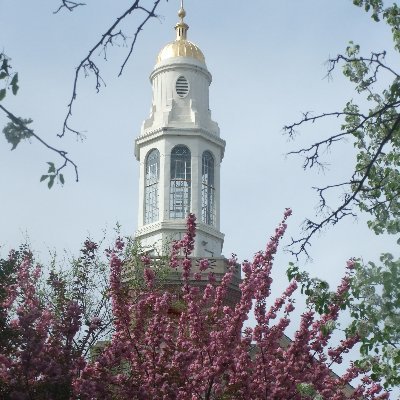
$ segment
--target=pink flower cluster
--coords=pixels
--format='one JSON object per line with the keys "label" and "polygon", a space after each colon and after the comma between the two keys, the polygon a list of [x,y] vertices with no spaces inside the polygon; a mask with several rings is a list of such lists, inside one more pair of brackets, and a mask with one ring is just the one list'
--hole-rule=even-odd
{"label": "pink flower cluster", "polygon": [[[81,355],[76,353],[72,343],[81,325],[81,311],[75,300],[66,300],[61,307],[62,314],[55,313],[55,308],[47,307],[39,296],[35,285],[41,273],[40,266],[34,266],[30,256],[26,256],[16,270],[15,283],[6,287],[6,297],[0,305],[0,315],[7,318],[1,319],[0,350],[0,397],[7,399],[50,399],[61,398],[69,399],[72,395],[72,381],[80,372],[85,363]],[[15,262],[11,254],[8,263]]]}
{"label": "pink flower cluster", "polygon": [[[332,328],[351,284],[347,274],[337,289],[335,300],[326,314],[319,317],[309,308],[302,314],[300,324],[292,340],[288,340],[285,335],[294,307],[293,293],[297,290],[297,282],[293,280],[279,298],[271,301],[271,268],[291,210],[287,209],[281,222],[263,252],[257,253],[252,260],[242,263],[244,279],[240,285],[241,297],[235,306],[228,306],[227,296],[237,262],[236,255],[229,261],[230,269],[218,284],[210,271],[208,281],[201,285],[190,279],[195,232],[195,216],[188,217],[187,232],[183,239],[173,244],[169,265],[173,268],[182,267],[182,290],[174,291],[159,290],[154,284],[155,276],[149,257],[143,259],[146,288],[131,290],[124,274],[124,267],[132,264],[125,261],[124,240],[118,239],[114,248],[108,251],[110,266],[110,289],[115,329],[112,337],[92,359],[83,359],[74,346],[82,321],[80,308],[74,300],[66,301],[61,316],[42,304],[32,281],[41,271],[33,271],[30,260],[20,263],[17,282],[7,286],[7,296],[0,305],[7,315],[7,328],[15,338],[14,345],[0,347],[0,391],[5,386],[10,397],[16,399],[175,399],[179,400],[202,399],[254,399],[299,400],[305,398],[298,389],[302,385],[309,385],[325,399],[336,400],[355,399],[388,399],[388,394],[369,377],[369,371],[363,371],[351,364],[343,376],[336,376],[331,373],[331,366],[342,361],[342,356],[358,342],[358,337],[349,337],[335,346],[328,347]],[[346,385],[359,377],[363,378],[352,394],[343,393]],[[89,320],[89,330],[94,332],[102,326],[102,321],[95,317]],[[243,327],[253,309],[257,323],[253,327]],[[199,265],[200,272],[209,270],[209,260],[200,260]],[[93,248],[89,242],[86,247],[89,254]]]}
{"label": "pink flower cluster", "polygon": [[[80,378],[74,382],[75,395],[82,399],[105,398],[132,399],[216,399],[220,398],[241,399],[303,399],[298,389],[300,384],[310,384],[325,399],[380,399],[387,398],[387,393],[374,383],[358,385],[352,395],[346,395],[343,390],[347,384],[365,373],[352,365],[341,378],[331,374],[330,365],[340,361],[340,357],[358,341],[356,337],[342,341],[336,348],[327,349],[327,335],[322,334],[322,327],[338,317],[341,300],[348,289],[349,281],[346,277],[337,290],[337,304],[333,304],[328,314],[319,318],[310,310],[303,313],[300,325],[292,342],[285,340],[284,331],[290,323],[290,315],[294,309],[293,294],[297,287],[297,281],[292,281],[282,295],[273,302],[269,302],[272,263],[280,240],[286,229],[286,220],[292,212],[286,209],[284,217],[264,251],[256,254],[252,262],[247,261],[242,264],[244,279],[240,286],[241,299],[233,308],[227,305],[227,294],[237,260],[234,255],[230,261],[231,269],[223,278],[219,285],[215,284],[212,273],[207,285],[203,287],[190,280],[191,260],[190,255],[193,249],[195,232],[195,218],[191,215],[188,220],[188,231],[184,239],[173,244],[170,267],[183,266],[181,293],[152,290],[144,292],[131,292],[131,302],[127,298],[119,305],[126,310],[115,316],[123,315],[123,321],[118,321],[115,334],[100,356],[95,361],[88,363]],[[257,322],[255,327],[243,329],[253,305]],[[111,261],[112,276],[121,277],[122,258],[119,263]],[[208,260],[201,260],[199,264],[200,270],[207,270],[209,266]],[[112,290],[112,298],[119,298],[121,292]]]}

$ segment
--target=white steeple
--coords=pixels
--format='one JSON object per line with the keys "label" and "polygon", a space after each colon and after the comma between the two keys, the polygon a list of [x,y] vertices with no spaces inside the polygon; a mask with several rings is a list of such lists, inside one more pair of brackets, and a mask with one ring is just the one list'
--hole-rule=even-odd
{"label": "white steeple", "polygon": [[219,128],[216,122],[212,121],[209,106],[209,88],[212,78],[206,66],[204,55],[196,45],[187,40],[188,25],[184,22],[185,12],[182,3],[178,15],[180,20],[175,27],[177,39],[169,43],[160,51],[155,67],[150,76],[153,94],[150,116],[143,123],[140,135],[135,142],[135,156],[140,163],[138,228],[136,235],[144,247],[156,247],[158,254],[163,254],[172,240],[179,239],[186,230],[186,218],[189,212],[195,213],[197,220],[197,230],[194,257],[221,257],[224,236],[220,231],[220,166],[224,153],[225,141],[220,138]]}

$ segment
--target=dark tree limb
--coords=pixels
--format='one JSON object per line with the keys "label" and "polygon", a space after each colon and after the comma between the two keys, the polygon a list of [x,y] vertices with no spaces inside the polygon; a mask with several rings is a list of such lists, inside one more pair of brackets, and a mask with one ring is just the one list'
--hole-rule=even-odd
{"label": "dark tree limb", "polygon": [[304,154],[308,154],[312,151],[312,154],[306,156],[303,164],[303,169],[311,168],[317,165],[322,167],[323,165],[319,160],[320,155],[319,154],[320,147],[323,146],[327,149],[334,143],[343,140],[346,135],[350,135],[352,132],[342,132],[342,133],[329,137],[328,139],[317,142],[311,145],[307,148],[304,148],[287,153],[287,155],[293,155],[297,154],[299,155]]}
{"label": "dark tree limb", "polygon": [[63,162],[61,166],[56,169],[55,175],[57,175],[65,168],[70,165],[74,168],[75,174],[75,179],[77,183],[79,181],[78,168],[75,162],[71,160],[68,156],[66,151],[58,149],[50,145],[38,135],[31,129],[26,126],[21,120],[21,119],[16,116],[0,104],[0,108],[7,116],[12,122],[18,126],[24,131],[28,133],[32,137],[33,137],[50,150],[58,154],[62,158]]}
{"label": "dark tree limb", "polygon": [[[340,112],[324,113],[315,116],[311,116],[311,112],[307,112],[303,113],[303,118],[299,121],[292,124],[284,126],[283,130],[288,134],[290,138],[293,138],[296,133],[296,128],[306,123],[315,123],[317,120],[330,117],[356,117],[360,118],[361,122],[351,129],[346,130],[322,140],[314,143],[308,147],[306,147],[286,153],[289,155],[304,155],[303,169],[312,168],[316,166],[323,168],[324,164],[320,160],[320,149],[328,150],[334,143],[342,140],[349,136],[354,135],[361,129],[370,124],[376,124],[373,118],[380,119],[385,112],[400,106],[400,101],[385,104],[375,112],[370,112],[368,116],[364,114],[344,111]],[[384,121],[382,120],[378,121],[382,124],[389,122],[392,122],[392,119]]]}
{"label": "dark tree limb", "polygon": [[370,172],[378,158],[382,154],[384,146],[393,138],[393,134],[400,128],[400,115],[397,116],[393,124],[382,139],[373,156],[367,165],[360,179],[356,181],[352,179],[348,182],[337,185],[332,185],[319,190],[324,190],[331,187],[347,185],[353,185],[352,193],[346,193],[344,200],[340,206],[331,212],[321,221],[316,223],[308,219],[304,221],[306,235],[299,239],[292,239],[292,240],[289,246],[293,248],[294,245],[299,245],[299,248],[295,250],[289,250],[291,254],[297,257],[303,252],[308,256],[307,247],[311,245],[310,240],[314,234],[321,230],[329,224],[335,225],[340,220],[346,216],[351,215],[355,215],[352,211],[352,202],[357,201],[357,198],[364,188],[364,185],[369,176]]}
{"label": "dark tree limb", "polygon": [[[314,123],[318,120],[328,117],[341,117],[345,115],[352,116],[358,116],[363,118],[367,117],[362,114],[356,113],[334,112],[328,113],[324,113],[314,116],[313,117],[312,112],[309,111],[302,113],[303,117],[301,120],[292,124],[284,126],[283,129],[289,136],[291,138],[293,138],[297,132],[296,128],[308,122]],[[336,136],[342,136],[340,134]]]}
{"label": "dark tree limb", "polygon": [[[83,136],[81,132],[70,127],[69,122],[72,112],[73,104],[76,99],[79,76],[83,74],[85,77],[92,73],[95,75],[95,85],[97,92],[105,83],[101,76],[99,68],[92,58],[95,52],[99,50],[104,52],[104,58],[107,59],[107,50],[108,46],[112,45],[120,38],[123,42],[127,42],[127,37],[122,31],[117,29],[123,20],[137,9],[145,13],[145,17],[142,22],[138,25],[132,40],[127,57],[124,60],[120,70],[118,76],[122,74],[124,67],[131,56],[139,35],[146,23],[152,18],[157,17],[155,12],[161,0],[154,0],[152,7],[146,8],[140,5],[140,0],[136,0],[110,27],[101,37],[99,41],[90,49],[86,57],[81,61],[76,69],[74,77],[72,94],[69,103],[67,107],[68,111],[63,123],[62,132],[56,135],[59,137],[64,137],[66,131],[74,133],[79,137]],[[21,131],[26,133],[28,137],[33,137],[46,147],[59,155],[63,160],[62,166],[50,172],[54,173],[52,177],[59,176],[61,183],[63,183],[63,178],[59,172],[70,165],[74,168],[76,181],[79,181],[78,169],[77,165],[69,158],[66,151],[58,149],[50,145],[32,130],[26,126],[26,122],[16,116],[0,104],[0,108],[7,116]],[[65,9],[71,12],[77,7],[86,5],[86,3],[77,1],[67,0],[61,0],[61,5],[53,12],[56,14]]]}
{"label": "dark tree limb", "polygon": [[68,108],[67,114],[64,120],[62,131],[58,136],[63,137],[67,131],[74,133],[79,136],[82,134],[69,126],[69,121],[72,114],[72,108],[77,96],[77,91],[78,81],[81,71],[86,76],[93,72],[96,79],[96,90],[99,91],[102,84],[105,84],[100,74],[100,70],[92,58],[95,52],[99,50],[102,50],[106,56],[107,47],[113,44],[116,39],[121,39],[126,42],[126,37],[121,30],[116,30],[125,18],[136,10],[142,11],[147,15],[138,26],[136,30],[127,56],[122,65],[118,76],[120,76],[126,64],[132,53],[139,34],[149,19],[156,17],[155,11],[161,1],[162,0],[155,0],[153,4],[152,8],[148,9],[140,5],[140,0],[136,0],[123,14],[116,19],[116,20],[102,36],[100,40],[90,49],[87,55],[79,64],[75,71],[72,94],[67,108]]}
{"label": "dark tree limb", "polygon": [[143,27],[148,21],[150,19],[158,16],[154,13],[158,5],[161,0],[156,0],[153,5],[153,7],[150,11],[142,7],[137,8],[147,13],[147,16],[143,21],[138,27],[135,33],[127,56],[124,61],[122,65],[119,73],[118,76],[121,76],[124,68],[132,53],[137,40],[137,38]]}
{"label": "dark tree limb", "polygon": [[319,206],[320,211],[321,211],[327,207],[326,199],[324,195],[325,192],[331,189],[333,189],[341,187],[347,187],[352,185],[357,181],[351,181],[349,182],[344,182],[337,184],[328,185],[324,187],[321,188],[317,187],[313,187],[313,189],[317,191],[318,194],[320,199]]}
{"label": "dark tree limb", "polygon": [[371,68],[373,68],[372,78],[372,82],[376,82],[379,69],[383,69],[392,74],[397,78],[400,78],[399,74],[382,62],[386,55],[385,51],[377,53],[372,52],[370,57],[347,57],[343,55],[339,55],[335,58],[328,60],[329,67],[328,69],[327,76],[329,77],[339,63],[343,62],[347,63],[364,62]]}
{"label": "dark tree limb", "polygon": [[53,12],[53,14],[57,14],[59,12],[64,8],[71,12],[76,8],[80,6],[86,5],[86,3],[79,3],[74,1],[66,0],[62,0],[62,4],[58,7],[58,9]]}

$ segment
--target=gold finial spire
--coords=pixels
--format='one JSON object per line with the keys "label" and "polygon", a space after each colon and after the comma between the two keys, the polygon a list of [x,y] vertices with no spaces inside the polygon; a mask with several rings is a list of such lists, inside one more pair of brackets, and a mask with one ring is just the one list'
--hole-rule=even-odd
{"label": "gold finial spire", "polygon": [[183,0],[181,0],[181,4],[180,8],[178,12],[178,17],[182,20],[179,22],[183,23],[183,20],[186,15],[186,11],[184,9],[183,4]]}
{"label": "gold finial spire", "polygon": [[183,0],[180,0],[180,8],[178,11],[178,16],[181,20],[175,25],[176,35],[176,40],[169,43],[161,50],[157,58],[157,66],[164,62],[177,57],[183,57],[195,59],[201,63],[205,65],[205,59],[203,54],[199,47],[187,40],[187,31],[189,27],[184,21],[186,14],[183,4]]}
{"label": "gold finial spire", "polygon": [[184,17],[186,16],[186,12],[183,7],[183,0],[181,0],[181,3],[180,8],[178,12],[178,16],[181,20],[176,24],[175,28],[177,35],[176,40],[186,40],[187,38],[187,31],[189,27],[184,21]]}

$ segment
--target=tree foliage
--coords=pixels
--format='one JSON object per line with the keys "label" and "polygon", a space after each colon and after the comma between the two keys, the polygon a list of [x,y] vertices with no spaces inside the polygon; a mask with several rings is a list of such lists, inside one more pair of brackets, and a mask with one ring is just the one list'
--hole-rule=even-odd
{"label": "tree foliage", "polygon": [[[22,254],[17,263],[13,252],[6,262],[13,262],[14,281],[6,281],[0,310],[6,317],[5,326],[13,333],[0,351],[0,387],[5,398],[32,399],[92,398],[113,399],[342,399],[388,399],[390,394],[372,380],[369,367],[351,363],[341,377],[332,373],[331,367],[342,362],[343,355],[361,340],[359,334],[352,334],[335,343],[332,335],[341,309],[348,299],[354,268],[349,269],[335,292],[333,300],[321,316],[316,315],[316,302],[311,301],[303,312],[293,340],[287,340],[285,333],[295,308],[293,295],[297,287],[297,280],[292,280],[281,296],[274,301],[269,300],[272,285],[271,270],[280,239],[286,230],[286,220],[292,211],[286,209],[285,216],[263,251],[258,252],[253,260],[242,263],[244,278],[240,285],[241,297],[235,306],[227,306],[227,295],[237,261],[234,256],[229,262],[229,270],[217,285],[208,259],[201,260],[197,271],[193,270],[191,254],[194,246],[195,218],[190,214],[186,236],[173,244],[168,269],[180,272],[181,286],[177,292],[156,285],[157,278],[152,265],[154,260],[144,254],[133,264],[124,240],[118,237],[114,247],[106,251],[110,264],[109,293],[111,298],[114,332],[109,341],[100,343],[91,359],[82,350],[82,344],[92,342],[105,323],[101,316],[95,317],[85,298],[93,278],[85,272],[92,265],[97,248],[93,242],[86,242],[71,284],[72,290],[67,290],[66,279],[59,274],[51,274],[48,281],[51,295],[42,296],[35,283],[41,273],[29,254]],[[126,270],[137,266],[143,273],[144,285],[131,285]],[[245,322],[253,308],[256,321],[254,328],[246,327]],[[352,389],[348,384],[357,377],[362,378]]]}
{"label": "tree foliage", "polygon": [[386,387],[398,387],[400,383],[400,288],[398,284],[400,271],[400,260],[395,260],[391,254],[382,254],[379,265],[371,262],[366,265],[360,261],[354,263],[355,273],[352,286],[352,294],[354,299],[350,305],[351,314],[354,320],[348,329],[349,332],[359,332],[362,336],[362,344],[360,348],[362,358],[358,361],[361,366],[368,365],[372,370],[372,378],[376,380],[383,380]]}
{"label": "tree foliage", "polygon": [[48,187],[51,188],[56,181],[63,185],[64,183],[64,177],[61,171],[69,165],[75,169],[76,180],[78,180],[78,168],[74,161],[70,158],[65,150],[58,149],[54,147],[33,131],[29,126],[33,122],[31,118],[25,119],[15,115],[1,103],[5,98],[7,93],[11,92],[13,95],[17,95],[18,89],[18,72],[12,72],[11,59],[4,53],[0,53],[0,84],[2,87],[0,90],[0,108],[10,120],[3,129],[3,133],[7,142],[11,144],[11,150],[15,150],[20,143],[27,140],[33,139],[37,141],[53,152],[58,154],[62,158],[62,162],[57,168],[53,162],[46,162],[49,166],[47,174],[41,177],[41,181],[48,179]]}
{"label": "tree foliage", "polygon": [[2,101],[6,96],[9,89],[15,96],[19,90],[18,79],[18,72],[12,72],[12,68],[10,64],[10,60],[4,53],[0,53],[0,79],[2,82],[2,87],[0,90],[0,101]]}
{"label": "tree foliage", "polygon": [[[324,162],[323,154],[327,149],[331,150],[337,143],[345,140],[354,146],[356,156],[354,167],[346,181],[332,183],[318,188],[320,220],[306,219],[302,237],[291,242],[291,252],[297,256],[303,252],[307,253],[313,236],[323,228],[337,223],[344,217],[362,212],[369,216],[368,226],[377,234],[400,234],[400,73],[397,66],[391,66],[386,62],[387,52],[383,50],[362,56],[360,45],[350,42],[343,54],[329,60],[328,75],[341,66],[344,76],[354,85],[355,98],[347,102],[343,110],[318,114],[305,113],[300,121],[284,127],[291,137],[300,126],[326,119],[340,119],[337,133],[291,153],[304,156],[304,169],[322,166]],[[400,361],[399,348],[400,326],[398,319],[399,312],[400,260],[389,254],[382,254],[380,264],[357,262],[354,267],[356,272],[348,305],[354,320],[348,332],[362,332],[361,359],[359,365],[369,365],[373,370],[372,378],[383,378],[386,386],[398,386],[400,382]],[[400,51],[400,7],[395,3],[388,6],[381,0],[353,0],[354,5],[365,8],[375,22],[383,21],[390,27],[393,39],[393,49],[396,57]],[[301,277],[303,290],[318,299],[320,312],[327,306],[332,295],[326,282],[311,278],[292,265],[288,275]],[[344,193],[337,207],[329,202],[329,194],[339,189]]]}
{"label": "tree foliage", "polygon": [[[346,49],[345,53],[329,60],[328,75],[341,66],[343,73],[354,85],[358,101],[353,99],[347,102],[343,110],[314,115],[308,112],[304,114],[301,120],[283,128],[292,137],[301,126],[324,119],[333,118],[342,120],[338,132],[306,147],[289,153],[304,156],[304,169],[320,166],[324,163],[322,154],[337,143],[345,140],[352,143],[356,151],[356,162],[348,180],[343,182],[336,182],[324,187],[317,188],[320,200],[319,206],[323,219],[316,221],[309,219],[305,221],[304,236],[292,242],[292,246],[294,255],[306,252],[312,236],[324,227],[335,224],[348,215],[355,215],[357,209],[370,215],[369,227],[377,234],[385,232],[395,234],[400,232],[400,177],[399,173],[400,159],[400,74],[386,63],[386,51],[373,52],[367,56],[361,55],[360,46],[351,42]],[[385,8],[381,0],[368,1],[354,0],[355,5],[365,7],[375,21],[384,20],[392,29],[395,52],[400,52],[400,8],[395,4]],[[336,207],[329,204],[326,193],[339,188],[344,191],[343,202]],[[383,80],[391,83],[381,89]]]}
{"label": "tree foliage", "polygon": [[[356,362],[356,366],[367,367],[372,371],[371,378],[376,381],[381,381],[386,388],[399,386],[400,382],[400,291],[399,285],[400,261],[394,259],[391,254],[382,254],[379,264],[371,262],[366,264],[359,260],[348,260],[348,268],[352,269],[351,283],[347,298],[341,305],[349,311],[352,321],[345,329],[349,336],[357,334],[360,338],[360,357]],[[311,278],[308,273],[300,271],[299,267],[291,263],[287,271],[289,279],[296,279],[301,285],[301,290],[307,297],[308,301],[314,304],[317,312],[321,314],[327,312],[331,303],[335,301],[335,293],[331,291],[327,282],[317,278]]]}
{"label": "tree foliage", "polygon": [[100,261],[96,244],[87,239],[78,258],[70,260],[68,271],[57,269],[54,264],[48,274],[44,273],[43,267],[35,262],[33,255],[27,246],[23,246],[17,251],[11,251],[7,259],[0,259],[0,399],[70,399],[72,394],[72,382],[85,364],[85,360],[96,342],[109,336],[112,329],[112,318],[108,293],[106,289],[107,279],[106,269],[107,265]]}

